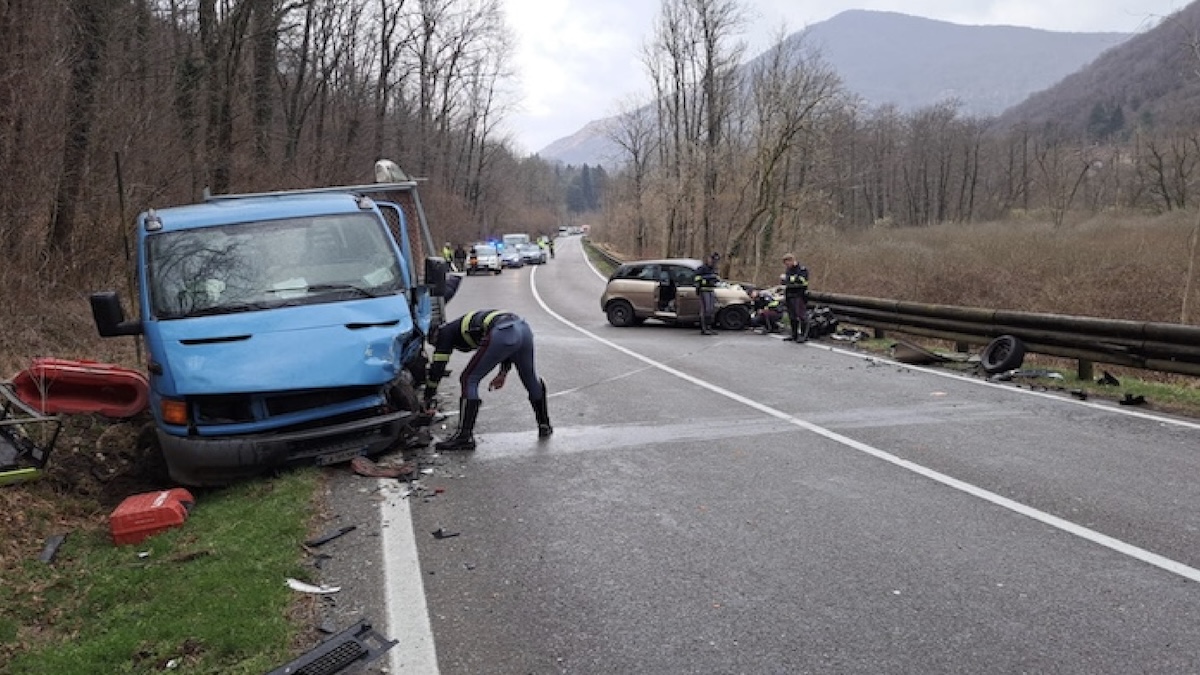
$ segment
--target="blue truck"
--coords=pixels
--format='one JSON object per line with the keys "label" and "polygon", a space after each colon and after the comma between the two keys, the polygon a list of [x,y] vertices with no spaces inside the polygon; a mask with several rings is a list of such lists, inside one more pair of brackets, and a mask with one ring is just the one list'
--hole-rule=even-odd
{"label": "blue truck", "polygon": [[150,407],[158,442],[171,479],[190,486],[219,486],[284,465],[300,463],[330,464],[395,448],[418,434],[422,416],[416,389],[425,379],[425,336],[439,323],[447,293],[447,264],[436,253],[415,183],[391,161],[377,162],[374,184],[205,197],[201,203],[148,210],[136,220],[137,318],[127,320],[119,293],[107,291],[90,295],[93,317],[101,336],[142,336],[150,385]]}

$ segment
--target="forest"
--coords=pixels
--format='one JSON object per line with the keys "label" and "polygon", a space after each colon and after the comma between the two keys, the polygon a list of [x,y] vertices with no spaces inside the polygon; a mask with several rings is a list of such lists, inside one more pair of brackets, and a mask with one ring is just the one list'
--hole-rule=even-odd
{"label": "forest", "polygon": [[[982,119],[964,115],[952,99],[912,112],[866,105],[845,89],[836,72],[799,35],[781,35],[763,54],[745,54],[748,4],[734,0],[664,0],[641,57],[653,95],[625,105],[607,131],[621,151],[613,167],[564,166],[515,152],[500,123],[516,104],[512,36],[498,0],[47,0],[0,3],[0,174],[5,184],[0,193],[0,311],[27,317],[60,297],[80,299],[91,289],[120,281],[128,256],[128,228],[140,209],[197,200],[203,192],[243,192],[366,182],[375,158],[389,157],[422,181],[422,197],[438,238],[464,241],[508,231],[552,232],[568,221],[591,223],[593,236],[630,256],[697,256],[711,250],[725,252],[724,274],[753,280],[766,276],[780,252],[806,246],[826,270],[813,272],[828,290],[918,296],[927,285],[873,288],[861,270],[896,258],[887,244],[909,235],[944,242],[985,232],[989,244],[1021,226],[1093,240],[1096,218],[1127,224],[1168,215],[1171,261],[1147,260],[1173,291],[1154,316],[1188,320],[1196,228],[1184,214],[1197,210],[1200,127],[1190,115],[1153,108],[1152,90],[1140,89],[1137,99],[1071,100],[1087,114]],[[1195,5],[1130,41],[1165,45],[1174,66],[1154,72],[1168,91],[1200,89]],[[854,262],[828,256],[872,242],[882,247]],[[1104,56],[1105,72],[1121,72],[1119,52]],[[1125,68],[1135,80],[1147,67],[1139,60]]]}

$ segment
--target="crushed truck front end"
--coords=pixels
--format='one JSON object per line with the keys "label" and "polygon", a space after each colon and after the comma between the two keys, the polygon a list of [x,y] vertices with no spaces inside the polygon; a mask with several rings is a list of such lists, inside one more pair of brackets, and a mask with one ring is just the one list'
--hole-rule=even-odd
{"label": "crushed truck front end", "polygon": [[[299,462],[327,464],[386,451],[410,434],[417,410],[414,386],[424,378],[423,338],[429,327],[430,289],[417,284],[414,253],[371,198],[349,190],[271,193],[223,199],[144,213],[138,219],[139,322],[108,321],[110,334],[144,334],[151,385],[151,406],[163,455],[172,478],[185,485],[220,485],[279,466]],[[118,299],[92,299],[99,327],[106,312],[122,320]],[[397,209],[390,217],[405,229],[404,215]]]}

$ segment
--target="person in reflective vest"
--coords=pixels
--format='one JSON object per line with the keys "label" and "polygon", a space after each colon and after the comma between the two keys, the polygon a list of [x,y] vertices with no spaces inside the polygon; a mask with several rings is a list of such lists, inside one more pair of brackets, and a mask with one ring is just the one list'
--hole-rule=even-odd
{"label": "person in reflective vest", "polygon": [[460,375],[460,413],[459,426],[455,434],[435,445],[438,450],[473,450],[476,446],[473,431],[482,402],[479,393],[479,386],[484,377],[499,365],[499,373],[489,382],[489,391],[504,387],[507,374],[515,365],[535,413],[539,438],[547,438],[554,432],[548,416],[546,386],[536,372],[534,353],[534,336],[528,324],[518,315],[503,310],[477,310],[443,324],[428,336],[435,349],[427,375],[423,401],[426,411],[433,409],[438,385],[445,373],[453,351],[475,352]]}
{"label": "person in reflective vest", "polygon": [[809,271],[807,267],[797,262],[796,256],[789,252],[783,259],[785,269],[779,280],[785,286],[785,304],[787,311],[791,335],[785,341],[803,342],[807,340],[806,314],[807,310],[806,304],[809,282]]}
{"label": "person in reflective vest", "polygon": [[702,335],[716,335],[713,324],[716,306],[715,291],[720,279],[715,266],[721,255],[714,252],[705,257],[702,263],[695,271],[694,282],[700,305],[700,326]]}
{"label": "person in reflective vest", "polygon": [[443,258],[446,262],[453,270],[453,254],[454,252],[451,246],[450,242],[445,242],[441,252]]}
{"label": "person in reflective vest", "polygon": [[754,310],[750,320],[750,327],[759,329],[762,334],[779,333],[779,320],[783,314],[782,300],[765,290],[755,289],[750,292],[751,304]]}

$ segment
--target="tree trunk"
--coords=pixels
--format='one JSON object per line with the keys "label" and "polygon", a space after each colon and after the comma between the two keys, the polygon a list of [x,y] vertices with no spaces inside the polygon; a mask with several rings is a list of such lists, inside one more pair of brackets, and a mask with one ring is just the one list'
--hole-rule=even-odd
{"label": "tree trunk", "polygon": [[55,209],[49,233],[49,245],[56,252],[67,252],[76,226],[78,200],[85,173],[86,162],[90,147],[89,141],[95,116],[97,91],[100,86],[108,24],[114,5],[113,0],[73,0],[72,11],[75,20],[72,27],[71,88],[73,95],[68,104],[67,119],[58,187],[55,200]]}

